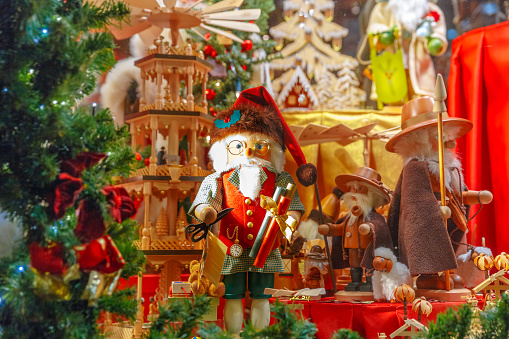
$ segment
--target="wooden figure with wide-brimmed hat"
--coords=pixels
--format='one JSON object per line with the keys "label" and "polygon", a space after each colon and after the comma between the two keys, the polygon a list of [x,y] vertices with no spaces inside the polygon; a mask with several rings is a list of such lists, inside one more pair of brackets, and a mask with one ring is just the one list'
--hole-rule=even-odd
{"label": "wooden figure with wide-brimmed hat", "polygon": [[372,291],[372,286],[369,278],[366,283],[362,282],[364,268],[373,269],[373,260],[377,255],[375,251],[381,247],[392,253],[393,246],[390,233],[385,220],[383,216],[376,212],[376,208],[386,205],[390,202],[390,190],[385,187],[381,181],[381,177],[377,171],[368,167],[360,167],[352,174],[345,174],[337,176],[335,180],[337,187],[344,192],[341,198],[350,211],[347,215],[332,223],[320,225],[319,230],[320,235],[333,235],[332,256],[333,269],[341,269],[349,267],[352,281],[345,287],[345,291],[351,292],[356,291],[368,292]]}
{"label": "wooden figure with wide-brimmed hat", "polygon": [[[405,104],[402,109],[402,131],[389,140],[385,150],[399,154],[405,164],[395,190],[388,217],[388,223],[394,244],[398,249],[398,259],[407,265],[412,275],[420,275],[417,281],[417,287],[423,289],[446,289],[448,284],[454,285],[453,280],[437,274],[458,268],[455,253],[467,230],[467,209],[466,202],[482,203],[481,195],[490,195],[484,202],[491,202],[491,194],[477,192],[477,201],[471,200],[472,193],[468,191],[464,183],[460,162],[452,150],[456,145],[456,140],[471,130],[473,124],[465,119],[448,116],[444,102],[446,97],[445,87],[439,75],[437,82],[435,98],[427,96],[414,99]],[[463,284],[459,278],[456,282],[456,288],[464,288]]]}

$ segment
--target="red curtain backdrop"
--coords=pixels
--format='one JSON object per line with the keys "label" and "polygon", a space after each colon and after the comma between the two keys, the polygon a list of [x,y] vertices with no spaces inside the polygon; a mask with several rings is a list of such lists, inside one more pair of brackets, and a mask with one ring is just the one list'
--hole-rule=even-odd
{"label": "red curtain backdrop", "polygon": [[[490,205],[484,206],[482,210],[470,223],[471,244],[480,245],[482,236],[486,239],[486,246],[490,247],[495,255],[503,251],[509,252],[509,228],[505,214],[509,206],[509,177],[508,173],[509,151],[509,21],[499,24],[473,30],[455,39],[452,44],[452,55],[449,79],[449,115],[468,119],[474,123],[473,130],[458,141],[458,151],[463,159],[465,182],[470,189],[477,190],[485,189],[493,192],[494,200]],[[479,204],[471,208],[471,215],[477,211]]]}

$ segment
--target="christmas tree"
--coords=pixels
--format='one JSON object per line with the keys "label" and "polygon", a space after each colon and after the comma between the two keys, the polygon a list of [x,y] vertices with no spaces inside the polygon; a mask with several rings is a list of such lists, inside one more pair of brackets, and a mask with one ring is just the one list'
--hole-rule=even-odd
{"label": "christmas tree", "polygon": [[137,229],[129,217],[135,213],[134,204],[125,191],[110,185],[112,176],[126,175],[134,158],[132,151],[126,146],[129,136],[126,128],[116,129],[108,111],[93,107],[79,107],[81,100],[93,91],[97,76],[108,70],[114,62],[112,37],[104,30],[107,24],[124,20],[130,10],[122,3],[107,1],[97,5],[77,0],[21,0],[3,2],[0,14],[0,105],[2,112],[0,120],[0,144],[4,150],[0,156],[0,210],[21,229],[23,236],[10,258],[3,258],[0,264],[0,334],[6,338],[93,338],[101,336],[98,320],[105,312],[132,319],[137,311],[131,290],[115,291],[115,286],[120,276],[125,278],[138,273],[145,258],[131,245]]}
{"label": "christmas tree", "polygon": [[[276,58],[273,54],[275,42],[268,37],[268,21],[269,15],[275,8],[274,2],[266,0],[245,0],[242,5],[242,9],[261,9],[261,16],[254,22],[260,29],[260,34],[233,30],[233,33],[243,41],[243,43],[235,42],[212,33],[204,34],[205,39],[203,51],[209,59],[214,59],[226,67],[226,77],[210,77],[207,86],[207,98],[210,102],[210,112],[213,114],[229,107],[235,102],[238,93],[243,90],[258,85],[270,86],[270,80],[268,76],[268,62]],[[260,78],[253,84],[255,73],[259,74]],[[212,0],[211,4],[216,3],[222,0]],[[201,40],[196,34],[194,39]]]}
{"label": "christmas tree", "polygon": [[[285,21],[271,28],[270,33],[278,45],[275,49],[279,50],[282,58],[271,61],[271,68],[277,71],[283,71],[281,75],[277,74],[272,86],[277,95],[290,80],[297,65],[301,65],[307,76],[311,81],[320,101],[320,109],[337,109],[361,107],[366,99],[366,94],[358,88],[359,82],[354,71],[358,65],[357,60],[352,57],[339,53],[342,45],[342,38],[349,34],[347,29],[333,22],[333,16],[334,2],[330,0],[310,1],[304,0],[285,0],[284,5],[284,11]],[[340,101],[331,99],[341,97]]]}

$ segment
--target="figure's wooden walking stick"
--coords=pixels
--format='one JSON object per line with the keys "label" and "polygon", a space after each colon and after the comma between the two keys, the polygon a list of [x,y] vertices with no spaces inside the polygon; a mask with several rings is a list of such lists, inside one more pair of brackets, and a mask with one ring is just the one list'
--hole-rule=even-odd
{"label": "figure's wooden walking stick", "polygon": [[[443,122],[443,113],[448,111],[444,100],[447,98],[447,94],[444,82],[441,74],[438,74],[437,77],[434,96],[434,106],[433,111],[437,113],[438,127],[438,144],[439,158],[440,180],[441,207],[442,215],[444,219],[445,226],[447,229],[447,219],[450,217],[451,213],[450,209],[446,206],[445,177],[444,154],[444,145]],[[445,284],[447,292],[451,290],[450,281],[450,273],[447,269],[445,272]]]}
{"label": "figure's wooden walking stick", "polygon": [[[333,292],[336,293],[337,291],[336,283],[335,278],[333,267],[332,268],[331,252],[329,249],[328,240],[328,236],[324,235],[325,248],[328,260],[329,268],[329,272],[331,277],[333,289]],[[324,223],[323,218],[322,208],[321,201],[318,189],[317,183],[315,182],[314,184],[315,192],[317,199],[318,204],[319,212],[320,225]]]}

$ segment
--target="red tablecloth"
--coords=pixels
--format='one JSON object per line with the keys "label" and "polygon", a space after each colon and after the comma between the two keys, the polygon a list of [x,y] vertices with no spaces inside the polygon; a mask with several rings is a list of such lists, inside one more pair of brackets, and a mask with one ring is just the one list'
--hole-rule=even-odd
{"label": "red tablecloth", "polygon": [[[317,325],[318,330],[317,339],[327,339],[331,338],[334,332],[341,328],[348,328],[357,332],[362,336],[368,338],[377,338],[379,333],[383,332],[388,336],[393,332],[403,325],[404,308],[402,303],[374,303],[370,304],[350,303],[345,302],[341,303],[336,302],[331,298],[326,298],[319,301],[300,301],[280,300],[287,303],[296,303],[304,305],[304,309],[293,311],[297,314],[301,314],[304,318],[308,319]],[[430,321],[436,320],[437,314],[445,312],[447,308],[459,306],[464,303],[444,302],[432,302],[433,310],[429,317],[423,316],[421,322],[425,325]],[[417,314],[412,311],[410,302],[408,306],[408,317],[417,319]]]}

